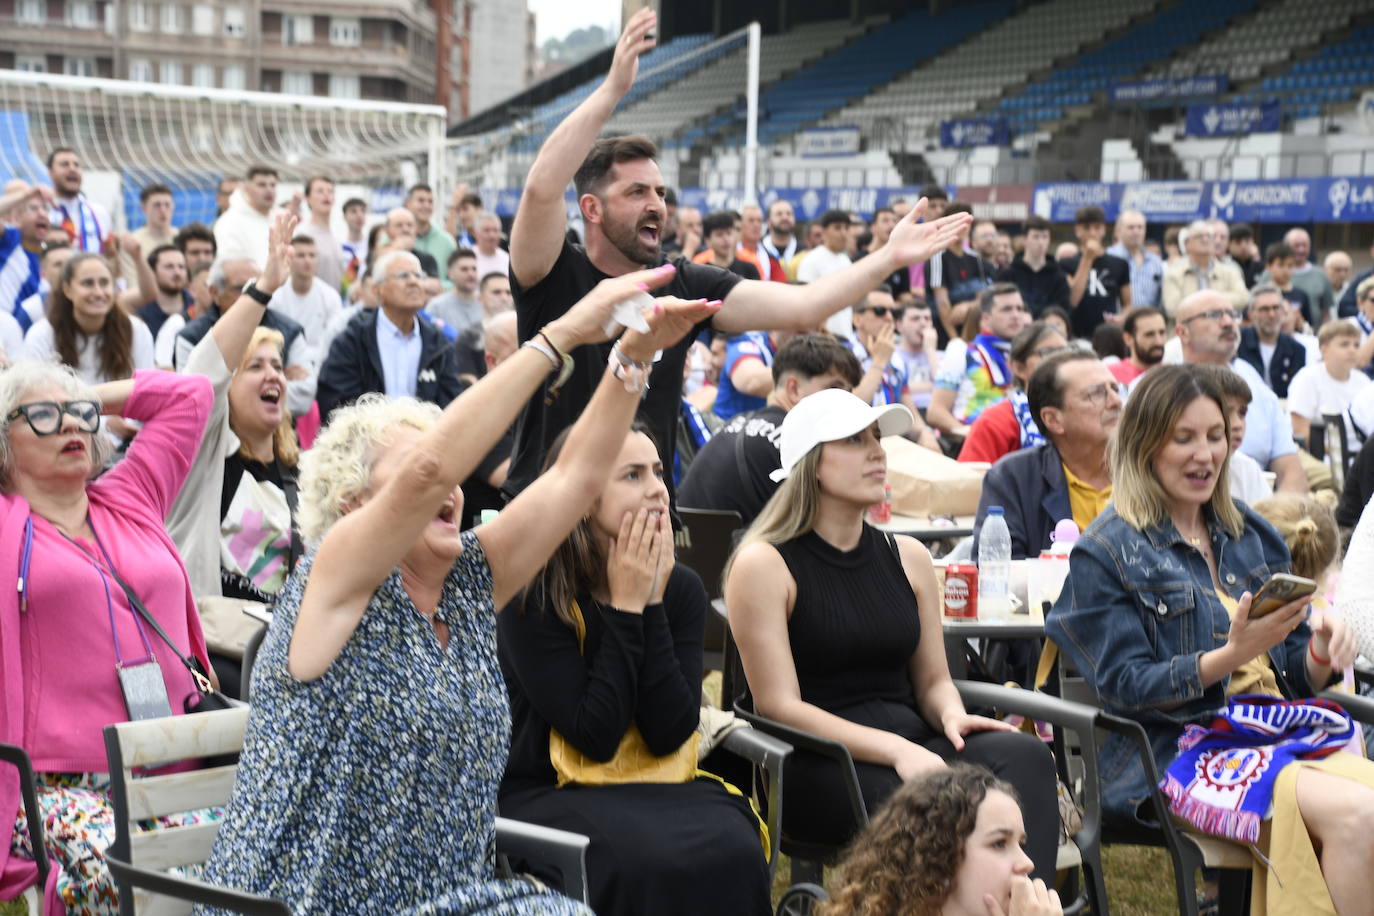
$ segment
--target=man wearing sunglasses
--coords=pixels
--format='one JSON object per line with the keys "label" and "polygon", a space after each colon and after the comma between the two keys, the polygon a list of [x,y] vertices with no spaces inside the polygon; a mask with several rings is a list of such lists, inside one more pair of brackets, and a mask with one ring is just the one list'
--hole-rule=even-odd
{"label": "man wearing sunglasses", "polygon": [[868,294],[852,313],[854,334],[848,345],[858,360],[864,373],[859,385],[853,390],[856,396],[876,406],[897,403],[906,405],[915,418],[914,426],[905,434],[912,440],[937,452],[941,450],[935,434],[925,423],[913,400],[905,363],[894,357],[898,341],[895,327],[903,311],[897,307],[890,288],[883,284]]}
{"label": "man wearing sunglasses", "polygon": [[1276,490],[1306,494],[1309,484],[1293,438],[1291,422],[1274,393],[1250,364],[1238,356],[1242,315],[1233,305],[1228,295],[1213,290],[1204,290],[1190,294],[1179,303],[1175,331],[1182,345],[1183,362],[1228,366],[1247,382],[1252,394],[1245,435],[1240,448],[1263,467],[1277,475]]}

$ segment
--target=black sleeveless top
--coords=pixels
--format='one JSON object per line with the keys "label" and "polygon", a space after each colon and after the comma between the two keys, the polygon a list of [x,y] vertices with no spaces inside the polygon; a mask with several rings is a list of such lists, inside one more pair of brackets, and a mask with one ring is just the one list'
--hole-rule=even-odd
{"label": "black sleeveless top", "polygon": [[787,627],[802,700],[833,713],[865,702],[882,701],[914,706],[915,699],[908,664],[920,641],[920,623],[916,598],[900,562],[895,542],[865,523],[859,544],[851,551],[840,551],[813,532],[776,546],[796,583],[796,601]]}

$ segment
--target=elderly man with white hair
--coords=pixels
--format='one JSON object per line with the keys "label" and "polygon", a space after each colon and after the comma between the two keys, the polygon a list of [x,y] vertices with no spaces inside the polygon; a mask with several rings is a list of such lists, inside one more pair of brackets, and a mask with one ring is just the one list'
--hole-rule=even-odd
{"label": "elderly man with white hair", "polygon": [[483,211],[475,221],[477,275],[479,279],[491,273],[509,274],[509,253],[499,246],[503,236],[503,226],[500,218],[495,212]]}
{"label": "elderly man with white hair", "polygon": [[1171,318],[1176,318],[1181,301],[1193,293],[1204,290],[1217,292],[1225,296],[1235,309],[1243,309],[1249,299],[1242,273],[1235,265],[1221,263],[1217,258],[1213,229],[1209,220],[1195,220],[1179,235],[1179,243],[1185,256],[1167,266],[1164,275],[1162,294],[1163,306]]}
{"label": "elderly man with white hair", "polygon": [[441,331],[418,317],[427,300],[421,264],[415,252],[394,250],[380,256],[374,265],[372,275],[380,300],[380,308],[360,310],[333,340],[320,372],[317,396],[322,420],[337,407],[351,404],[365,393],[380,392],[391,398],[409,396],[444,407],[461,391],[455,352]]}

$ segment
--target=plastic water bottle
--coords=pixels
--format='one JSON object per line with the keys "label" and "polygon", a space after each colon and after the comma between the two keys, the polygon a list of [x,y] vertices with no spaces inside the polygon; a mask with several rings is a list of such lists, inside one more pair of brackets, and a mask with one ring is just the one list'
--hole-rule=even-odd
{"label": "plastic water bottle", "polygon": [[979,618],[1006,619],[1010,613],[1010,574],[1011,552],[1009,531],[1005,521],[1003,506],[991,506],[980,530],[978,548]]}

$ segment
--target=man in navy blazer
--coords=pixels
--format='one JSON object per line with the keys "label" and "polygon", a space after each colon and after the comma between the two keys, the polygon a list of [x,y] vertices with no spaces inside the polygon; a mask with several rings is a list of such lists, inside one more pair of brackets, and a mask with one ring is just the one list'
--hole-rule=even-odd
{"label": "man in navy blazer", "polygon": [[379,257],[372,270],[379,293],[380,308],[361,310],[334,339],[320,372],[316,396],[322,419],[326,420],[333,409],[351,403],[365,393],[379,392],[391,397],[412,396],[444,407],[465,387],[458,377],[457,353],[442,332],[418,316],[426,301],[425,276],[413,252],[392,251]]}
{"label": "man in navy blazer", "polygon": [[[1306,365],[1307,349],[1301,342],[1281,330],[1287,310],[1292,308],[1276,285],[1262,284],[1251,291],[1248,308],[1251,326],[1242,328],[1237,356],[1249,363],[1264,380],[1279,399],[1287,398],[1290,381]],[[1262,348],[1273,347],[1266,371]]]}
{"label": "man in navy blazer", "polygon": [[1085,529],[1110,498],[1111,486],[1106,454],[1107,441],[1119,418],[1122,404],[1119,385],[1106,366],[1091,352],[1072,350],[1050,356],[1036,369],[1026,386],[1030,412],[1047,443],[1010,453],[999,460],[985,475],[974,529],[974,557],[982,524],[990,506],[1002,506],[1010,534],[1012,559],[1034,558],[1050,546],[1050,536],[1058,520],[1071,518]]}

